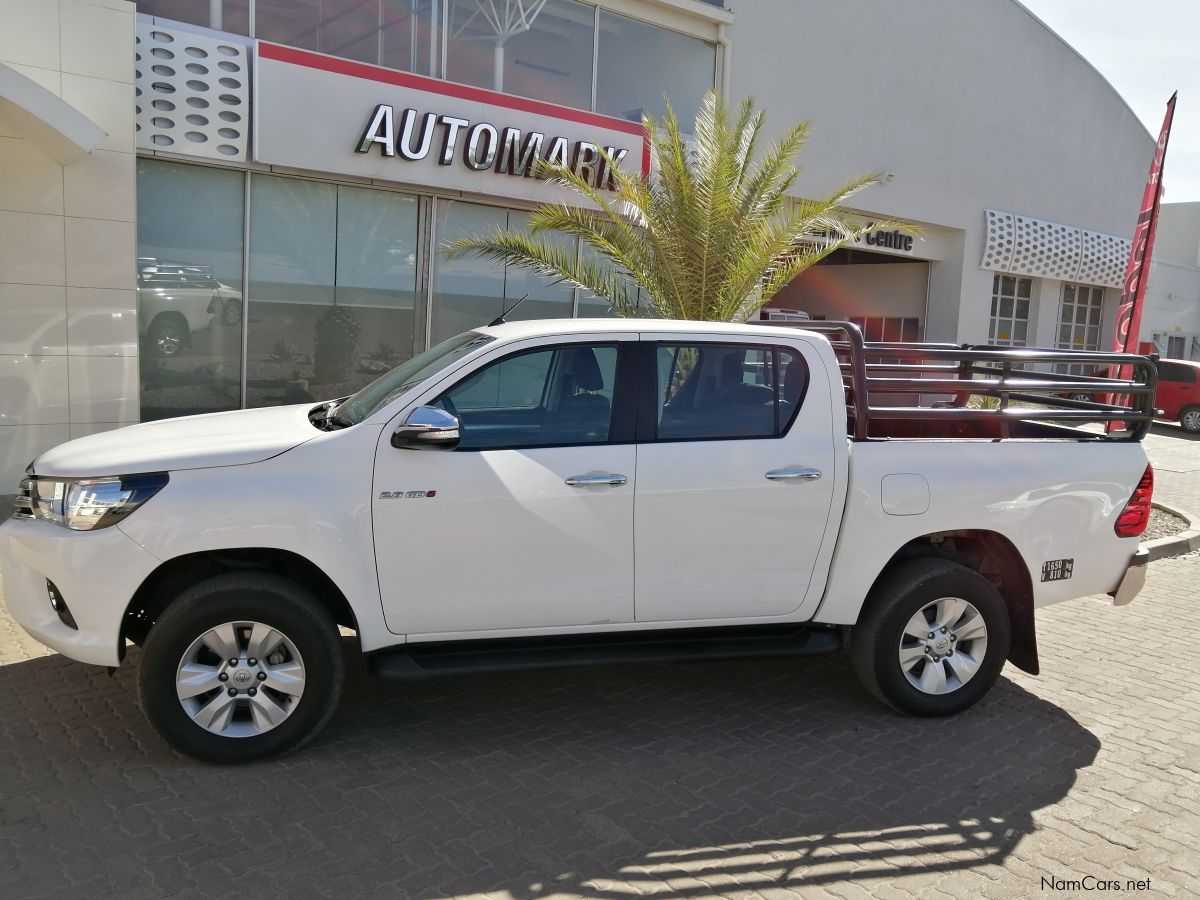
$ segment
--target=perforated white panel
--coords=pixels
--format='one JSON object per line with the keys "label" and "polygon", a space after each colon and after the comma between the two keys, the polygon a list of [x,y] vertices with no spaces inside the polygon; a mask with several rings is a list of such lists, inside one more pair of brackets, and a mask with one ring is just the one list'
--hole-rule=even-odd
{"label": "perforated white panel", "polygon": [[136,138],[139,149],[171,151],[201,157],[244,162],[248,157],[250,112],[249,107],[249,46],[139,18],[136,36]]}
{"label": "perforated white panel", "polygon": [[1083,283],[1121,288],[1132,247],[1132,241],[1111,235],[1088,231],[1083,231],[1083,254],[1079,272],[1075,280]]}
{"label": "perforated white panel", "polygon": [[987,229],[981,267],[988,270],[1113,287],[1120,287],[1132,242],[1117,236],[1094,232],[1067,225],[995,210],[985,210],[985,219]]}
{"label": "perforated white panel", "polygon": [[1015,239],[1015,218],[1012,214],[993,210],[986,210],[987,236],[981,266],[986,269],[1008,272],[1012,261]]}

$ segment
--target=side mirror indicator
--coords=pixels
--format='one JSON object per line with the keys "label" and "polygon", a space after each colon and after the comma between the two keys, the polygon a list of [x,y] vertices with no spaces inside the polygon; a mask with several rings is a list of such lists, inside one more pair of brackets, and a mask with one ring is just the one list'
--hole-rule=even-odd
{"label": "side mirror indicator", "polygon": [[460,424],[458,418],[446,411],[436,407],[422,406],[415,409],[409,414],[404,423],[395,430],[391,438],[392,447],[408,449],[432,449],[453,450],[460,442]]}

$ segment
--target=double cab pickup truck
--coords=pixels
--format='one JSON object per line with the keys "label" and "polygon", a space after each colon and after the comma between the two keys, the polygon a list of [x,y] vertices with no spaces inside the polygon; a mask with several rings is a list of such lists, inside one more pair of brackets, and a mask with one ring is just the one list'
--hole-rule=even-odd
{"label": "double cab pickup truck", "polygon": [[[1107,593],[1122,604],[1138,593],[1146,573],[1138,542],[1151,510],[1152,473],[1140,442],[1154,414],[1155,367],[1146,357],[928,344],[866,344],[853,324],[809,322],[802,328],[641,320],[553,320],[496,324],[458,335],[405,362],[352,396],[322,403],[220,413],[146,423],[72,441],[35,458],[21,483],[14,515],[0,527],[0,569],[8,611],[35,639],[79,662],[116,668],[131,644],[140,645],[139,693],[148,720],[171,747],[206,761],[241,762],[292,750],[319,733],[339,701],[347,652],[365,653],[369,672],[404,679],[539,666],[631,664],[848,652],[867,691],[903,714],[941,717],[970,707],[992,687],[1006,661],[1036,674],[1035,610],[1048,604]],[[1121,378],[1072,377],[1082,367],[1124,372]]]}

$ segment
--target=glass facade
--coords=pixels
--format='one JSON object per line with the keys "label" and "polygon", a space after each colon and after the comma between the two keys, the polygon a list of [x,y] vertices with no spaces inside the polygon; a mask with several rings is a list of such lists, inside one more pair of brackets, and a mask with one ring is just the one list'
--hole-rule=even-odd
{"label": "glass facade", "polygon": [[660,117],[665,108],[665,99],[669,100],[678,118],[686,125],[693,120],[705,91],[713,86],[716,62],[716,46],[700,39],[602,10],[598,18],[597,112],[638,122],[644,113]]}
{"label": "glass facade", "polygon": [[661,115],[666,96],[683,122],[690,123],[705,91],[715,84],[716,46],[711,42],[605,10],[583,0],[548,0],[521,4],[480,0],[137,0],[138,12],[373,64],[638,121],[643,112]]}
{"label": "glass facade", "polygon": [[239,172],[143,159],[138,161],[137,227],[138,245],[137,280],[140,340],[140,388],[143,420],[238,408],[241,404],[241,320],[243,264],[244,175]]}
{"label": "glass facade", "polygon": [[[523,296],[529,295],[508,318],[513,321],[529,319],[573,316],[574,290],[569,284],[553,284],[551,280],[523,268],[507,267],[476,257],[447,261],[443,249],[439,251],[433,274],[433,296],[431,338],[434,344],[463,331],[490,322]],[[525,212],[455,200],[439,201],[436,228],[436,243],[439,248],[462,237],[486,233],[496,228],[520,229],[529,215]],[[575,247],[574,239],[562,238],[565,246]]]}
{"label": "glass facade", "polygon": [[591,109],[595,7],[573,0],[550,0],[532,20],[510,19],[499,14],[505,4],[451,1],[448,21],[446,75],[449,80],[552,102],[581,109]]}
{"label": "glass facade", "polygon": [[251,177],[251,211],[246,396],[249,407],[341,396],[355,391],[419,351],[415,319],[418,201],[414,196],[275,176]]}
{"label": "glass facade", "polygon": [[[443,247],[452,240],[495,228],[522,228],[528,211],[328,182],[142,158],[138,165],[138,289],[141,330],[141,394],[144,420],[231,409],[307,402],[349,395],[436,342],[489,322],[525,296],[509,320],[564,317],[610,315],[607,305],[572,287],[521,268],[501,266],[474,256],[448,262]],[[557,238],[571,253],[578,252],[575,238]],[[431,237],[423,237],[425,221],[432,220]]]}
{"label": "glass facade", "polygon": [[[333,398],[352,393],[433,343],[492,320],[525,296],[509,319],[612,315],[607,303],[564,283],[476,258],[447,261],[443,247],[456,238],[494,228],[521,228],[529,215],[523,209],[144,157],[138,163],[138,285],[143,419],[147,420],[221,410]],[[715,78],[716,45],[573,0],[515,4],[477,0],[138,0],[139,13],[625,118],[661,112],[665,93],[686,122]],[[563,236],[565,249],[578,254],[578,241]]]}

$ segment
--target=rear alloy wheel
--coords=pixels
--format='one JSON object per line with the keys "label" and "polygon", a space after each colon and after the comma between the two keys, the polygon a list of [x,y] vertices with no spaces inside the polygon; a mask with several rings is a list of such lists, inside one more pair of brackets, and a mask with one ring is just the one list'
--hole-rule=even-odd
{"label": "rear alloy wheel", "polygon": [[250,572],[216,576],[187,589],[154,624],[146,640],[139,673],[139,688],[145,714],[160,735],[177,751],[210,762],[234,763],[262,759],[295,749],[316,735],[332,715],[341,693],[344,666],[340,635],[328,611],[305,589],[279,576]]}
{"label": "rear alloy wheel", "polygon": [[1077,393],[1070,395],[1070,399],[1074,401],[1090,401],[1093,399],[1091,394],[1083,393]]}
{"label": "rear alloy wheel", "polygon": [[994,585],[974,570],[944,559],[919,559],[900,564],[880,578],[870,594],[851,636],[851,656],[860,681],[879,699],[902,712],[920,716],[945,716],[964,710],[981,698],[998,678],[1010,648],[1011,626],[1007,606]]}
{"label": "rear alloy wheel", "polygon": [[1184,409],[1180,416],[1180,422],[1182,429],[1190,433],[1200,433],[1200,406],[1192,406]]}
{"label": "rear alloy wheel", "polygon": [[229,300],[224,302],[222,309],[222,323],[227,327],[235,327],[240,325],[242,313],[240,301],[234,300]]}

